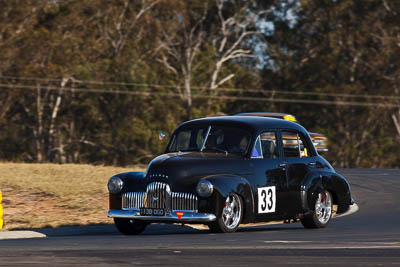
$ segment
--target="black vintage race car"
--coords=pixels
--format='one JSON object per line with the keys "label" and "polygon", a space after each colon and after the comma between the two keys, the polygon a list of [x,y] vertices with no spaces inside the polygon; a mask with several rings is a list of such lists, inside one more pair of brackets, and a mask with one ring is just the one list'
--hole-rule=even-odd
{"label": "black vintage race car", "polygon": [[337,213],[345,213],[353,203],[349,184],[344,177],[337,173],[327,161],[317,153],[307,131],[299,124],[284,120],[262,117],[227,116],[193,120],[181,124],[174,132],[164,153],[150,162],[146,172],[130,172],[118,174],[110,178],[108,182],[110,208],[107,216],[113,217],[116,226],[122,234],[137,234],[143,231],[149,223],[198,223],[208,225],[211,230],[217,232],[234,232],[241,223],[263,222],[275,220],[300,221],[307,228],[325,228],[331,220],[333,205],[337,205]]}

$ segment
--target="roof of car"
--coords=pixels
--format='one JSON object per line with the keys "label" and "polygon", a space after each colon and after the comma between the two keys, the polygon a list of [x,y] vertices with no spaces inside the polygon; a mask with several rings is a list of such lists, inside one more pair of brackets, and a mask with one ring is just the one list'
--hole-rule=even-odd
{"label": "roof of car", "polygon": [[246,113],[240,113],[233,115],[236,116],[259,116],[272,117],[276,117],[283,118],[285,116],[290,115],[292,115],[287,113],[269,112],[248,112]]}
{"label": "roof of car", "polygon": [[257,131],[257,130],[276,129],[294,129],[306,132],[306,130],[300,125],[296,123],[285,120],[274,118],[269,117],[251,116],[221,116],[217,117],[210,117],[198,119],[193,120],[182,123],[179,127],[189,124],[218,124],[235,125],[239,125]]}

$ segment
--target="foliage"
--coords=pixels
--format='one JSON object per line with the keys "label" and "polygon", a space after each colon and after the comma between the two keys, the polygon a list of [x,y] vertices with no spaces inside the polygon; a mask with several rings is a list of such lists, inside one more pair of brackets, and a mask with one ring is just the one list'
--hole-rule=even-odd
{"label": "foliage", "polygon": [[[396,32],[398,28],[400,5],[395,1],[333,1],[325,0],[323,1],[302,1],[295,7],[291,6],[292,17],[296,18],[295,24],[289,19],[278,18],[274,23],[274,34],[266,36],[269,46],[267,52],[269,64],[264,71],[269,75],[263,77],[265,82],[276,81],[273,86],[282,90],[320,93],[314,100],[335,100],[332,105],[281,105],[285,111],[295,113],[308,129],[326,134],[330,141],[330,151],[327,156],[338,167],[399,167],[400,157],[398,150],[400,136],[396,131],[390,116],[397,111],[392,108],[384,108],[381,104],[398,104],[399,68],[397,67],[399,47],[399,38]],[[328,94],[346,94],[354,97],[339,97],[329,99]],[[391,98],[366,98],[370,95],[385,95]],[[363,106],[367,101],[370,106]],[[280,10],[288,7],[283,5]],[[343,105],[340,101],[348,103]]]}
{"label": "foliage", "polygon": [[[295,1],[291,0],[248,1],[236,0],[179,1],[175,0],[128,0],[12,1],[0,0],[0,139],[0,159],[29,162],[85,163],[99,163],[123,166],[136,163],[146,163],[155,155],[162,152],[166,144],[158,140],[158,132],[163,131],[170,135],[178,124],[189,118],[254,111],[275,111],[292,113],[310,130],[326,134],[330,141],[330,151],[326,156],[338,167],[400,167],[400,154],[397,149],[400,143],[399,38],[399,25],[400,4],[395,1],[379,0],[360,1],[350,0]],[[392,98],[365,98],[372,95],[384,95]],[[385,103],[393,106],[382,107]]]}

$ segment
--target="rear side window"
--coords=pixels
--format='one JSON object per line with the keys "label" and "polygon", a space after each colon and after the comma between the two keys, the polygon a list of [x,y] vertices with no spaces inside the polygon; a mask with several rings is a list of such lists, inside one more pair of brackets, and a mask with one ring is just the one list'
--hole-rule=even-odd
{"label": "rear side window", "polygon": [[277,146],[277,142],[276,133],[274,132],[265,132],[263,133],[257,137],[255,144],[253,148],[251,157],[254,158],[266,158],[264,159],[278,158],[279,156],[279,152]]}
{"label": "rear side window", "polygon": [[286,157],[309,157],[310,155],[310,150],[307,146],[305,140],[299,134],[295,132],[284,131],[280,134],[282,134],[282,138],[284,155]]}
{"label": "rear side window", "polygon": [[276,135],[275,132],[265,132],[260,135],[260,137],[261,145],[263,153],[263,157],[266,158],[277,158],[279,157],[276,139]]}

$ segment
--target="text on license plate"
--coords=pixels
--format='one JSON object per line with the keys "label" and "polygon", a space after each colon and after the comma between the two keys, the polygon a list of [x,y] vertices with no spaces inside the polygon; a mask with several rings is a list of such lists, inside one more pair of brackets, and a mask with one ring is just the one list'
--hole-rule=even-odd
{"label": "text on license plate", "polygon": [[164,209],[148,208],[141,208],[140,211],[140,215],[147,216],[163,216],[164,214]]}

